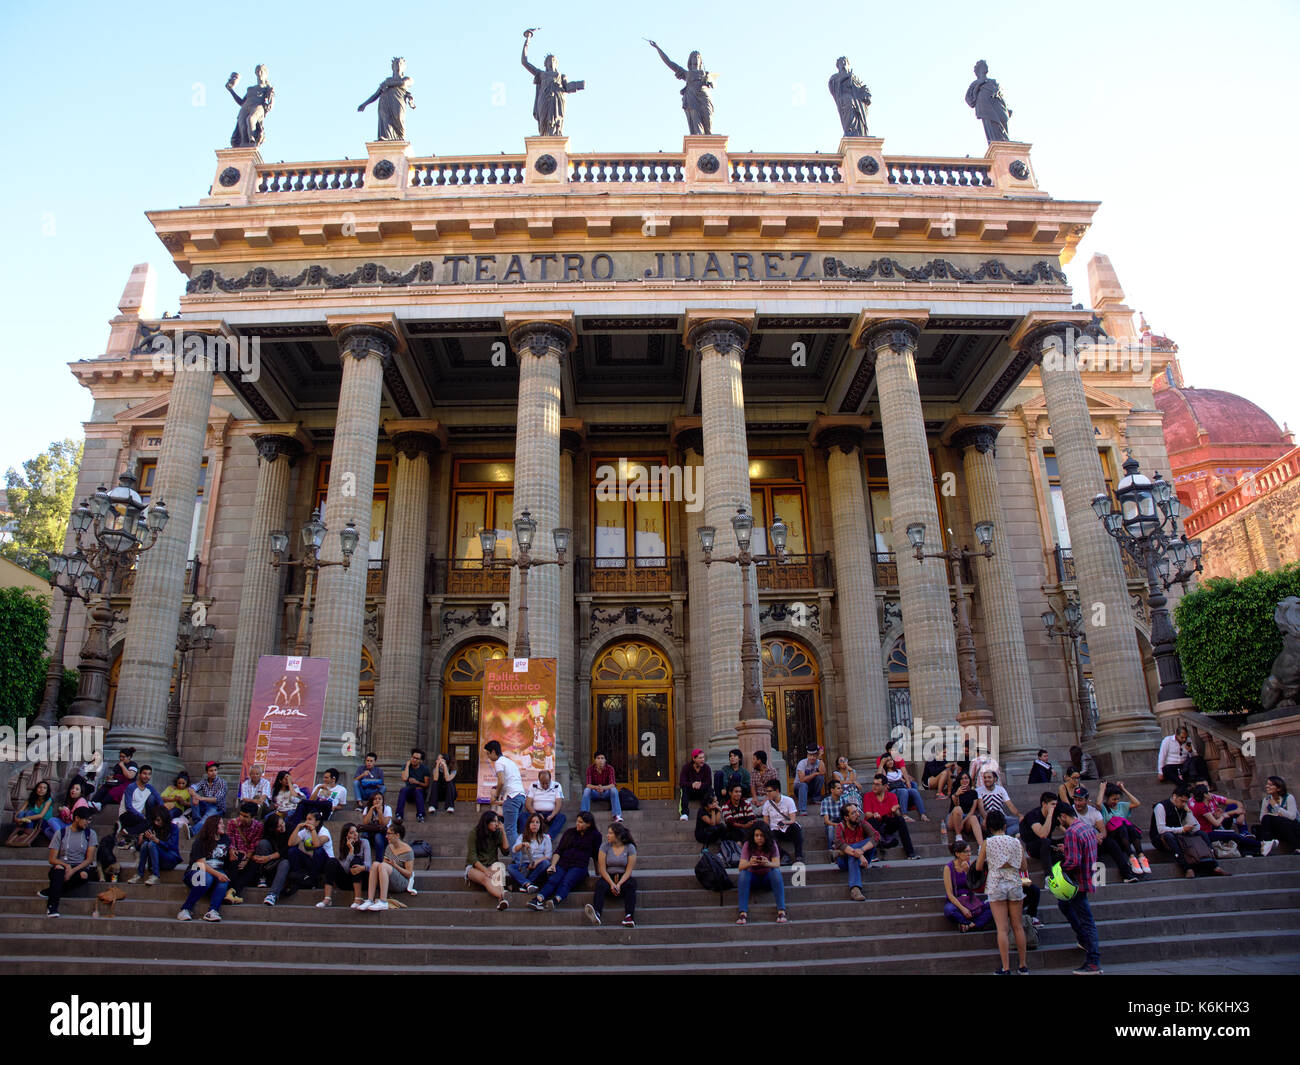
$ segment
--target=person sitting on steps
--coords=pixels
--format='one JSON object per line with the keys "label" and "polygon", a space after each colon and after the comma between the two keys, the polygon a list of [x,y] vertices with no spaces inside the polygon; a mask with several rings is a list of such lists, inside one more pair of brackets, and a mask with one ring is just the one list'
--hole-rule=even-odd
{"label": "person sitting on steps", "polygon": [[333,904],[332,895],[333,889],[350,890],[354,894],[350,909],[359,909],[363,908],[362,891],[363,881],[367,881],[373,858],[369,840],[363,837],[356,823],[346,823],[342,828],[338,856],[327,860],[324,871],[324,894],[322,900],[315,904],[317,908],[327,908]]}
{"label": "person sitting on steps", "polygon": [[946,900],[943,915],[956,925],[959,932],[965,933],[985,928],[992,920],[992,913],[986,902],[970,886],[971,853],[969,843],[959,837],[953,844],[953,858],[944,866],[943,875]]}
{"label": "person sitting on steps", "polygon": [[[767,780],[765,787],[766,798],[759,812],[766,821],[770,835],[779,848],[779,841],[788,840],[794,845],[794,862],[804,861],[804,840],[801,826],[797,820],[797,812],[793,800],[781,794],[779,781],[774,778]],[[787,860],[788,856],[782,856],[782,864],[790,864]]]}
{"label": "person sitting on steps", "polygon": [[604,752],[596,751],[593,762],[586,772],[585,783],[580,804],[580,811],[589,811],[592,801],[608,801],[611,806],[611,813],[615,821],[622,821],[621,803],[614,768],[608,763]]}
{"label": "person sitting on steps", "polygon": [[785,905],[783,881],[781,875],[782,858],[779,848],[762,821],[751,827],[749,838],[742,848],[739,867],[738,906],[737,925],[746,925],[751,891],[761,888],[771,891],[777,908],[776,922],[783,924],[788,921]]}
{"label": "person sitting on steps", "polygon": [[599,850],[602,838],[595,826],[594,816],[589,812],[579,812],[574,827],[565,831],[556,846],[550,862],[548,877],[545,885],[529,904],[529,908],[535,910],[553,909],[586,879],[589,866]]}
{"label": "person sitting on steps", "polygon": [[584,912],[590,922],[599,926],[602,922],[603,907],[607,897],[611,895],[622,900],[624,908],[624,917],[621,923],[625,927],[635,927],[635,913],[637,882],[632,875],[637,863],[637,848],[630,832],[624,824],[614,823],[607,828],[605,839],[597,853],[597,880],[593,901],[584,907]]}
{"label": "person sitting on steps", "polygon": [[863,875],[870,863],[877,846],[877,836],[870,824],[863,819],[860,809],[856,805],[848,804],[844,807],[842,820],[837,827],[833,848],[834,859],[837,866],[848,873],[849,896],[853,901],[864,902],[865,897],[862,891]]}
{"label": "person sitting on steps", "polygon": [[389,908],[388,897],[390,890],[395,893],[404,891],[412,895],[417,894],[414,884],[414,849],[404,841],[405,829],[402,822],[395,821],[388,825],[385,853],[382,861],[375,860],[370,867],[367,899],[359,905],[358,910],[383,911]]}
{"label": "person sitting on steps", "polygon": [[[1152,817],[1152,844],[1159,849],[1172,853],[1185,878],[1191,879],[1199,875],[1230,875],[1218,865],[1209,842],[1189,808],[1190,790],[1187,785],[1178,784],[1168,800],[1155,804]],[[1193,837],[1199,837],[1205,845],[1201,848],[1193,841]]]}
{"label": "person sitting on steps", "polygon": [[426,812],[436,814],[440,803],[446,803],[446,814],[455,813],[457,766],[455,760],[440,752],[432,769],[432,793],[427,797],[430,801]]}
{"label": "person sitting on steps", "polygon": [[478,823],[468,832],[465,877],[468,882],[481,887],[493,898],[497,900],[497,910],[508,909],[509,901],[505,896],[504,878],[498,878],[492,868],[504,857],[508,857],[510,853],[500,813],[488,808],[481,814]]}
{"label": "person sitting on steps", "polygon": [[689,806],[692,801],[707,803],[712,794],[712,774],[706,762],[703,750],[697,748],[692,751],[690,759],[682,768],[679,778],[680,804],[680,821],[689,821]]}

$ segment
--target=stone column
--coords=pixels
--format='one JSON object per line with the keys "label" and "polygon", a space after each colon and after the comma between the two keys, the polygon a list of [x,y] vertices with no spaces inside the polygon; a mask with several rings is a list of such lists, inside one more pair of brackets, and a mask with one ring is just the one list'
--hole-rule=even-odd
{"label": "stone column", "polygon": [[861,452],[863,432],[858,426],[832,425],[817,433],[816,445],[828,449],[828,487],[831,503],[836,568],[837,624],[842,652],[848,727],[848,754],[852,765],[874,769],[874,760],[890,737],[888,697],[883,667],[874,582],[873,543],[867,521],[867,506],[863,480]]}
{"label": "stone column", "polygon": [[344,732],[355,732],[357,723],[357,694],[365,613],[367,562],[384,363],[392,357],[397,338],[388,330],[371,324],[350,324],[336,333],[343,367],[324,518],[328,530],[320,555],[323,561],[341,559],[340,534],[348,521],[354,522],[360,541],[350,567],[332,566],[319,570],[313,607],[311,655],[331,660],[320,747],[321,770],[339,761],[340,738]]}
{"label": "stone column", "polygon": [[926,725],[945,726],[956,723],[961,693],[947,566],[943,559],[915,560],[904,530],[913,522],[924,523],[928,547],[934,549],[942,546],[942,529],[935,499],[933,474],[915,367],[915,353],[920,332],[914,323],[903,320],[890,320],[873,325],[863,337],[868,353],[874,358],[889,483],[902,614],[908,652],[909,682],[914,718]]}
{"label": "stone column", "polygon": [[[709,650],[709,570],[705,567],[699,544],[698,528],[707,522],[702,508],[685,511],[683,550],[687,560],[687,576],[689,632],[689,688],[686,724],[686,750],[707,746],[714,731]],[[702,483],[703,433],[699,426],[687,426],[676,433],[675,444],[682,452],[683,462],[697,490]]]}
{"label": "stone column", "polygon": [[199,477],[213,392],[214,375],[210,358],[203,354],[192,368],[184,368],[178,353],[151,499],[165,502],[171,518],[153,546],[140,556],[133,588],[114,717],[107,745],[115,750],[123,746],[137,747],[137,761],[150,760],[160,780],[179,769],[179,761],[167,751],[165,739],[166,719],[185,584],[185,571]]}
{"label": "stone column", "polygon": [[[252,437],[259,456],[257,489],[250,522],[234,648],[226,706],[226,721],[223,759],[229,765],[238,765],[242,762],[258,657],[275,652],[281,614],[281,591],[285,582],[285,570],[271,566],[269,533],[285,529],[291,467],[303,448],[292,435],[265,434]],[[298,539],[296,532],[290,529],[291,543]]]}
{"label": "stone column", "polygon": [[[557,680],[557,732],[556,777],[564,786],[566,795],[572,795],[575,782],[572,778],[573,767],[581,752],[575,687],[576,651],[575,603],[575,560],[578,554],[576,543],[571,545],[569,563],[559,570],[561,668]],[[560,434],[560,471],[559,526],[577,529],[574,469],[575,455],[583,449],[582,433],[566,427]],[[581,481],[585,493],[587,483],[585,477]]]}
{"label": "stone column", "polygon": [[1000,500],[996,461],[995,440],[1002,426],[1000,421],[962,426],[951,436],[951,445],[962,453],[972,523],[990,522],[994,525],[993,558],[977,556],[974,561],[978,593],[981,601],[985,643],[990,667],[995,720],[1000,730],[1000,761],[1010,769],[1028,768],[1039,746],[1018,590],[1005,519]]}
{"label": "stone column", "polygon": [[1106,490],[1091,417],[1073,348],[1077,327],[1059,321],[1032,328],[1018,344],[1038,362],[1057,460],[1098,705],[1099,721],[1094,753],[1103,772],[1123,773],[1149,769],[1150,756],[1161,738],[1149,706],[1142,662],[1132,618],[1128,591],[1119,548],[1090,507],[1093,496]]}
{"label": "stone column", "polygon": [[[532,550],[539,559],[555,558],[553,530],[561,524],[561,487],[560,432],[562,361],[575,343],[573,333],[567,325],[550,321],[523,321],[510,330],[510,345],[520,361],[514,485],[514,518],[527,509],[537,525]],[[573,643],[563,643],[563,615],[573,613],[572,595],[565,601],[561,566],[540,566],[528,571],[528,626],[532,657],[557,659],[557,703],[561,698],[563,676],[573,674]],[[515,653],[520,585],[518,569],[512,569],[510,585],[509,638],[511,654]],[[558,732],[558,721],[563,715],[557,707],[557,771],[560,761],[559,748],[565,741]],[[564,569],[572,566],[572,547]]]}
{"label": "stone column", "polygon": [[[691,329],[687,342],[699,354],[701,387],[705,524],[716,527],[715,555],[732,556],[738,551],[731,522],[739,507],[751,510],[750,488],[741,365],[750,332],[744,325],[724,318],[703,321]],[[735,745],[744,750],[747,765],[754,744],[736,739],[743,694],[743,679],[740,653],[743,623],[742,569],[732,564],[717,563],[708,568],[709,610],[709,666],[713,730],[708,743],[708,759],[712,765],[725,764],[727,751]],[[760,640],[756,572],[749,567],[751,617],[756,640]],[[775,765],[779,756],[768,741],[769,765]],[[761,677],[756,680],[761,698]]]}
{"label": "stone column", "polygon": [[429,457],[442,446],[438,435],[426,429],[409,428],[398,422],[386,426],[394,446],[396,464],[395,479],[389,499],[390,527],[382,649],[374,710],[373,747],[383,766],[401,766],[417,742],[418,714],[421,689],[425,579],[431,474]]}

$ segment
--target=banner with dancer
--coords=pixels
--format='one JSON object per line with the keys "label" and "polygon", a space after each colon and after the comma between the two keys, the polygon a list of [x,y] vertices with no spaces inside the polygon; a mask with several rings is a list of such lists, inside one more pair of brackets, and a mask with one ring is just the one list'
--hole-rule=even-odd
{"label": "banner with dancer", "polygon": [[265,777],[271,780],[282,770],[289,771],[295,783],[310,789],[315,777],[329,671],[329,658],[263,655],[258,660],[240,779],[247,779],[251,765],[259,765]]}
{"label": "banner with dancer", "polygon": [[496,775],[491,758],[482,751],[482,745],[495,738],[501,745],[503,756],[512,759],[519,767],[525,789],[535,782],[541,770],[548,770],[554,775],[556,714],[557,660],[540,658],[520,659],[491,659],[485,663],[484,682],[479,719],[479,760],[477,798],[478,803],[490,803],[496,787]]}

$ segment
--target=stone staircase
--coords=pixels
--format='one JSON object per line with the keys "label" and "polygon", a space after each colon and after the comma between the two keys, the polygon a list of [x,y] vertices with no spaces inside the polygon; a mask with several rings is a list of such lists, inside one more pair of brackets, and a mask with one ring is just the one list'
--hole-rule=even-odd
{"label": "stone staircase", "polygon": [[[846,875],[830,865],[819,815],[806,817],[807,885],[794,888],[785,869],[790,924],[777,926],[770,894],[755,895],[747,927],[735,926],[736,894],[728,891],[722,903],[699,887],[691,871],[699,851],[691,822],[679,822],[667,803],[648,803],[625,818],[639,851],[637,928],[621,928],[621,903],[606,906],[607,926],[591,927],[581,913],[592,882],[550,914],[527,910],[524,895],[511,895],[511,909],[498,914],[483,891],[466,887],[463,877],[465,838],[477,814],[471,805],[411,826],[409,838],[428,838],[435,853],[429,871],[417,860],[417,896],[401,895],[408,908],[368,914],[339,906],[318,910],[319,891],[302,891],[273,909],[261,905],[266,889],[248,889],[243,906],[225,906],[222,924],[175,921],[185,891],[179,871],[170,871],[153,887],[127,884],[115,918],[92,918],[89,894],[65,899],[59,921],[48,920],[36,892],[46,882],[43,850],[0,852],[0,972],[82,974],[129,957],[154,972],[180,973],[257,972],[337,972],[528,973],[540,967],[566,972],[671,973],[729,971],[747,963],[780,961],[784,971],[866,973],[988,973],[997,966],[993,932],[959,935],[941,915],[943,849],[936,824],[911,826],[922,861],[905,861],[900,852],[868,873],[865,904],[848,900]],[[1233,876],[1184,881],[1168,860],[1152,855],[1153,880],[1132,885],[1117,884],[1113,869],[1093,905],[1101,934],[1103,965],[1177,961],[1189,972],[1215,972],[1217,958],[1288,954],[1300,959],[1300,855],[1275,855],[1226,863]],[[1067,972],[1081,961],[1073,936],[1050,896],[1043,894],[1041,944],[1028,961],[1033,971]],[[1035,802],[1040,788],[1017,785],[1009,789],[1022,812]],[[1146,804],[1164,794],[1155,783],[1132,788]],[[352,815],[340,813],[331,824],[334,834]],[[105,832],[112,824],[103,816],[96,827]],[[1146,808],[1134,817],[1145,828]]]}

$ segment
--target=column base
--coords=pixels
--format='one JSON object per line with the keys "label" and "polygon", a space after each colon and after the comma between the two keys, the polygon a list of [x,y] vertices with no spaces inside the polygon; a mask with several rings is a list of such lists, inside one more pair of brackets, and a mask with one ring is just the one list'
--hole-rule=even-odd
{"label": "column base", "polygon": [[1154,775],[1156,758],[1161,738],[1160,732],[1151,722],[1147,727],[1099,730],[1088,746],[1088,751],[1096,761],[1098,772],[1103,779],[1149,776]]}

